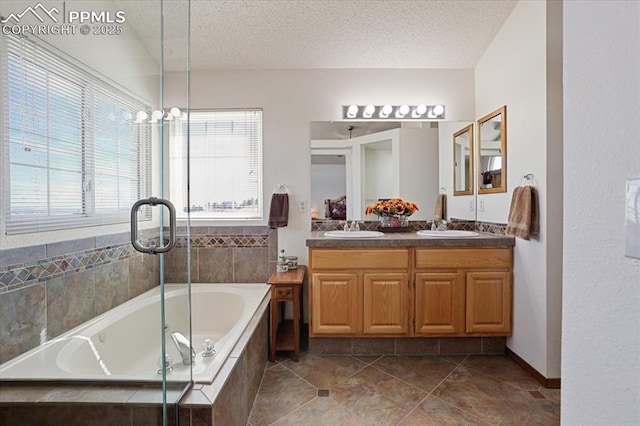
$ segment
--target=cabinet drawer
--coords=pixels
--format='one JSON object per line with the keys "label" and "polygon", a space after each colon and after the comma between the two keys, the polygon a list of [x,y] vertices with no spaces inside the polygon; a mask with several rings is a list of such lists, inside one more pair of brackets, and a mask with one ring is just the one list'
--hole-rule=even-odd
{"label": "cabinet drawer", "polygon": [[293,300],[293,295],[294,291],[292,286],[279,286],[275,287],[275,296],[276,300]]}
{"label": "cabinet drawer", "polygon": [[325,250],[313,250],[311,253],[311,264],[313,269],[407,269],[409,265],[409,255],[408,250],[404,249],[363,250],[353,249],[344,250],[330,249]]}
{"label": "cabinet drawer", "polygon": [[498,268],[512,268],[512,252],[511,248],[457,248],[453,249],[416,249],[415,264],[416,268],[472,268],[476,269],[489,268],[493,269]]}

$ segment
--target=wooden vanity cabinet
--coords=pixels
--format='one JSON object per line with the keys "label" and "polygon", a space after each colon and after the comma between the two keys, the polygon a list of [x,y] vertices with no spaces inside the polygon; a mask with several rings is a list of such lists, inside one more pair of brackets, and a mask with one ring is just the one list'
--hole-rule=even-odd
{"label": "wooden vanity cabinet", "polygon": [[310,335],[355,335],[360,333],[361,327],[362,305],[360,301],[362,297],[358,274],[353,272],[321,272],[313,273],[311,278],[312,296],[310,307]]}
{"label": "wooden vanity cabinet", "polygon": [[511,335],[512,271],[512,249],[508,247],[490,248],[416,248],[415,261],[415,317],[414,334],[419,335]]}
{"label": "wooden vanity cabinet", "polygon": [[415,276],[415,305],[414,334],[419,335],[440,335],[444,334],[455,335],[464,333],[465,303],[465,278],[463,273],[454,272],[417,272]]}
{"label": "wooden vanity cabinet", "polygon": [[456,336],[506,336],[511,334],[512,274],[512,247],[429,247],[407,248],[321,248],[311,247],[309,255],[311,271],[310,312],[310,337],[325,337]]}
{"label": "wooden vanity cabinet", "polygon": [[310,322],[310,336],[392,336],[409,334],[409,300],[410,296],[409,269],[409,249],[331,249],[311,248],[310,251],[311,281]]}

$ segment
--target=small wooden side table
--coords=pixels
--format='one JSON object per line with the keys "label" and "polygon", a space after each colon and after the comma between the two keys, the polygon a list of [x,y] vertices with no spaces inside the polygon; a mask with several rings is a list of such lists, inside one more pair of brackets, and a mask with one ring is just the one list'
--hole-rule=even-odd
{"label": "small wooden side table", "polygon": [[[291,270],[287,272],[276,272],[272,274],[268,282],[271,286],[271,331],[270,360],[275,362],[275,357],[276,351],[294,351],[294,361],[298,362],[300,349],[300,326],[302,315],[302,304],[301,298],[302,286],[305,280],[306,274],[306,266],[300,264],[297,269]],[[293,319],[289,320],[284,320],[284,303],[280,302],[293,302]],[[278,313],[279,307],[282,321],[278,324]]]}

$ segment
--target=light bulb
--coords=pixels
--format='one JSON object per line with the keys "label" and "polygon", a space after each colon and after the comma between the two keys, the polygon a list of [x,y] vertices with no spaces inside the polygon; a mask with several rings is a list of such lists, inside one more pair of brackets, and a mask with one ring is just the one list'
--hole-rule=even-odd
{"label": "light bulb", "polygon": [[371,118],[373,114],[375,111],[375,106],[373,105],[367,105],[364,110],[363,114],[363,118]]}
{"label": "light bulb", "polygon": [[358,110],[358,106],[356,105],[351,105],[348,107],[347,114],[347,118],[354,118],[357,116]]}
{"label": "light bulb", "polygon": [[172,107],[170,110],[170,115],[174,117],[179,117],[181,114],[181,112],[179,108],[177,107]]}
{"label": "light bulb", "polygon": [[437,116],[439,116],[443,114],[444,112],[444,106],[442,105],[435,105],[433,109],[433,114]]}
{"label": "light bulb", "polygon": [[410,109],[408,105],[401,105],[395,114],[396,118],[404,118],[407,113],[408,113]]}
{"label": "light bulb", "polygon": [[136,123],[140,123],[147,119],[148,118],[148,114],[144,111],[138,111],[136,115]]}
{"label": "light bulb", "polygon": [[163,111],[158,110],[154,110],[152,113],[150,122],[157,122],[157,121],[162,119],[163,117]]}
{"label": "light bulb", "polygon": [[391,113],[393,109],[392,106],[387,104],[388,105],[384,105],[380,111],[379,116],[381,118],[388,118]]}
{"label": "light bulb", "polygon": [[427,109],[426,105],[422,104],[420,105],[419,105],[413,110],[412,114],[412,118],[419,118],[423,116],[426,113]]}

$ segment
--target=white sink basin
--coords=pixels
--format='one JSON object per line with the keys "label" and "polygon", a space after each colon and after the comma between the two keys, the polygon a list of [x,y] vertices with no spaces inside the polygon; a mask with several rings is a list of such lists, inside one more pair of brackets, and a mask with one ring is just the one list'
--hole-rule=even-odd
{"label": "white sink basin", "polygon": [[324,233],[324,236],[330,238],[371,238],[380,237],[384,235],[382,232],[376,231],[368,231],[364,230],[360,231],[350,231],[339,230],[335,231],[328,231]]}
{"label": "white sink basin", "polygon": [[438,231],[422,230],[417,232],[417,235],[422,237],[437,238],[464,238],[475,237],[479,235],[479,232],[460,230],[452,230]]}

